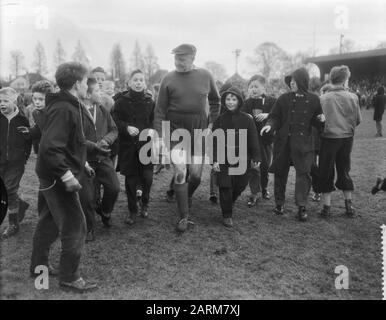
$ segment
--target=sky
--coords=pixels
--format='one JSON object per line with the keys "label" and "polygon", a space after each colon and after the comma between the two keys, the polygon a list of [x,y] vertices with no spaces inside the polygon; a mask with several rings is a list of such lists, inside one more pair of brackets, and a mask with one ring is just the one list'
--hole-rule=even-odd
{"label": "sky", "polygon": [[249,62],[255,48],[262,42],[273,42],[289,53],[293,53],[315,49],[316,55],[328,54],[330,49],[339,45],[340,33],[347,39],[352,39],[363,50],[375,47],[380,41],[386,41],[386,1],[382,0],[289,0],[125,0],[0,0],[0,76],[7,77],[10,72],[10,51],[17,49],[22,51],[25,57],[26,67],[31,70],[34,49],[38,40],[45,48],[50,73],[53,74],[53,52],[57,39],[61,40],[69,60],[79,39],[90,58],[92,66],[101,66],[109,70],[111,49],[114,43],[120,42],[128,66],[134,45],[137,38],[143,50],[149,43],[153,46],[161,68],[169,70],[173,69],[173,57],[170,50],[182,43],[192,43],[197,47],[196,66],[203,66],[206,61],[214,60],[224,65],[229,76],[235,72],[235,64],[234,49],[242,49],[239,61],[239,73],[246,78],[255,71]]}

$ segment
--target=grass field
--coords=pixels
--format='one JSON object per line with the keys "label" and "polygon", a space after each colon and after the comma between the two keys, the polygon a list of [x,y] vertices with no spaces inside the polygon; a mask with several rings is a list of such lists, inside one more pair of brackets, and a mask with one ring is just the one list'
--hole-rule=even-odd
{"label": "grass field", "polygon": [[[50,279],[50,290],[36,290],[28,271],[32,238],[37,219],[36,200],[38,184],[34,171],[35,155],[30,159],[21,186],[21,194],[31,205],[20,232],[16,237],[0,242],[1,266],[0,299],[382,299],[382,285],[381,225],[386,222],[386,194],[382,192],[372,197],[370,190],[377,176],[386,176],[386,138],[373,138],[375,131],[371,110],[363,112],[364,121],[357,129],[352,159],[352,176],[355,183],[354,202],[358,215],[354,220],[344,217],[344,206],[342,195],[337,192],[333,195],[333,218],[327,222],[319,217],[320,204],[309,202],[309,222],[301,223],[295,219],[296,209],[293,202],[294,176],[292,168],[287,191],[287,214],[283,217],[276,216],[271,212],[275,202],[261,200],[258,206],[250,209],[246,205],[247,189],[237,202],[234,216],[235,226],[232,231],[222,227],[220,207],[209,204],[209,167],[205,168],[202,183],[195,195],[193,206],[194,227],[182,235],[175,234],[174,228],[177,217],[176,206],[165,201],[165,193],[172,171],[164,170],[154,178],[149,220],[139,219],[135,226],[129,227],[122,222],[127,206],[122,179],[122,190],[114,212],[112,229],[105,229],[99,221],[96,233],[96,241],[86,244],[81,266],[81,273],[87,279],[97,281],[100,289],[92,293],[80,295],[65,293],[60,290],[56,279]],[[337,265],[346,265],[350,273],[349,290],[335,290],[335,269]],[[51,251],[53,265],[58,263],[60,245],[58,241]],[[270,193],[274,189],[270,180]]]}

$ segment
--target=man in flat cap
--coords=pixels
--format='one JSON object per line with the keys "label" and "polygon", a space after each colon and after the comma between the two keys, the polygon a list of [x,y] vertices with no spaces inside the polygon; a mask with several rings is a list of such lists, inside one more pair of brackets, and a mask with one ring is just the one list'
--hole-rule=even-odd
{"label": "man in flat cap", "polygon": [[[193,63],[196,55],[196,47],[190,44],[182,44],[173,50],[176,70],[169,72],[163,79],[160,86],[159,93],[155,110],[154,127],[162,139],[162,121],[169,121],[171,134],[177,129],[186,129],[190,134],[191,139],[190,142],[190,154],[181,148],[181,144],[172,140],[170,144],[172,161],[174,172],[174,191],[180,218],[177,227],[178,231],[183,232],[187,230],[189,212],[192,202],[192,197],[194,192],[200,184],[203,165],[204,155],[203,148],[197,147],[200,143],[194,140],[194,129],[202,129],[211,128],[219,113],[220,105],[220,97],[214,80],[210,72],[204,69],[195,67]],[[206,108],[207,104],[209,104],[209,126]],[[175,161],[176,157],[182,159],[182,161]]]}

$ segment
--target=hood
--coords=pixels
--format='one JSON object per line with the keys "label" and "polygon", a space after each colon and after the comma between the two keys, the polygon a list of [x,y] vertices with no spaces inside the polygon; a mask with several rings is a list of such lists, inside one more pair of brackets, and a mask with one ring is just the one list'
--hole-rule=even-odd
{"label": "hood", "polygon": [[47,93],[46,96],[46,108],[48,108],[58,101],[66,101],[71,103],[72,105],[77,106],[79,105],[79,103],[78,99],[68,92],[64,90],[62,90],[56,93]]}
{"label": "hood", "polygon": [[310,78],[309,77],[308,71],[304,68],[300,68],[296,70],[290,75],[285,77],[285,82],[290,89],[290,83],[293,78],[298,87],[298,91],[303,93],[307,93],[308,91]]}
{"label": "hood", "polygon": [[239,111],[243,104],[243,99],[241,91],[238,88],[234,87],[230,87],[230,88],[223,92],[221,96],[221,105],[224,106],[225,110],[229,110],[226,107],[225,102],[226,95],[230,93],[236,96],[238,100],[238,106],[237,111],[238,109]]}

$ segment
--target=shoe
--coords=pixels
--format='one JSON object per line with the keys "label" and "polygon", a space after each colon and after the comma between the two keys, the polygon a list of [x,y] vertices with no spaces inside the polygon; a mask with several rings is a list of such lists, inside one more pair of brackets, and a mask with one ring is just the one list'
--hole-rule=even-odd
{"label": "shoe", "polygon": [[103,212],[101,204],[97,204],[96,208],[95,209],[96,213],[101,217],[101,220],[104,226],[108,228],[111,227],[111,213],[107,213],[109,214]]}
{"label": "shoe", "polygon": [[148,218],[148,206],[146,205],[142,205],[140,213],[143,218]]}
{"label": "shoe", "polygon": [[91,230],[87,232],[86,239],[85,241],[87,242],[91,242],[95,240],[94,231],[95,230]]}
{"label": "shoe", "polygon": [[217,204],[217,202],[218,200],[216,195],[212,195],[209,197],[209,201],[213,204]]}
{"label": "shoe", "polygon": [[312,201],[316,202],[320,202],[321,198],[321,194],[319,193],[314,193],[312,197]]}
{"label": "shoe", "polygon": [[18,217],[19,223],[22,222],[25,217],[25,214],[28,208],[29,208],[29,204],[25,201],[21,199],[19,200],[19,204]]}
{"label": "shoe", "polygon": [[247,204],[248,207],[252,207],[256,205],[258,201],[257,195],[253,195],[251,196],[250,197],[248,201]]}
{"label": "shoe", "polygon": [[124,222],[129,225],[133,225],[135,222],[135,218],[136,214],[132,213],[129,212],[128,214],[127,212]]}
{"label": "shoe", "polygon": [[278,215],[283,215],[284,213],[284,207],[281,205],[276,205],[275,210],[274,208],[273,212]]}
{"label": "shoe", "polygon": [[270,195],[268,191],[267,190],[263,190],[262,193],[262,198],[266,200],[269,200],[270,199]]}
{"label": "shoe", "polygon": [[233,222],[232,218],[224,218],[223,221],[223,225],[229,228],[232,228],[233,226]]}
{"label": "shoe", "polygon": [[19,230],[19,225],[13,224],[9,224],[9,225],[3,233],[2,236],[3,239],[6,239],[11,237],[17,234]]}
{"label": "shoe", "polygon": [[346,215],[349,217],[354,217],[355,213],[355,210],[352,204],[352,200],[350,199],[349,199],[345,200]]}
{"label": "shoe", "polygon": [[176,229],[177,231],[182,233],[186,231],[188,227],[188,218],[182,218],[178,223]]}
{"label": "shoe", "polygon": [[324,205],[323,208],[320,213],[322,218],[329,218],[331,215],[330,209],[331,207],[332,206]]}
{"label": "shoe", "polygon": [[168,190],[166,193],[166,198],[167,202],[174,202],[174,190]]}
{"label": "shoe", "polygon": [[300,206],[298,210],[298,217],[299,221],[305,222],[307,220],[308,216],[306,212],[306,208],[304,206]]}
{"label": "shoe", "polygon": [[70,282],[66,282],[62,281],[59,283],[60,287],[64,290],[72,291],[76,293],[82,293],[90,291],[95,290],[97,289],[97,285],[94,283],[88,283],[82,278],[78,278],[80,279]]}
{"label": "shoe", "polygon": [[381,183],[382,185],[383,180],[381,178],[377,178],[376,183],[376,185],[372,188],[371,193],[374,195],[381,190],[380,187]]}

